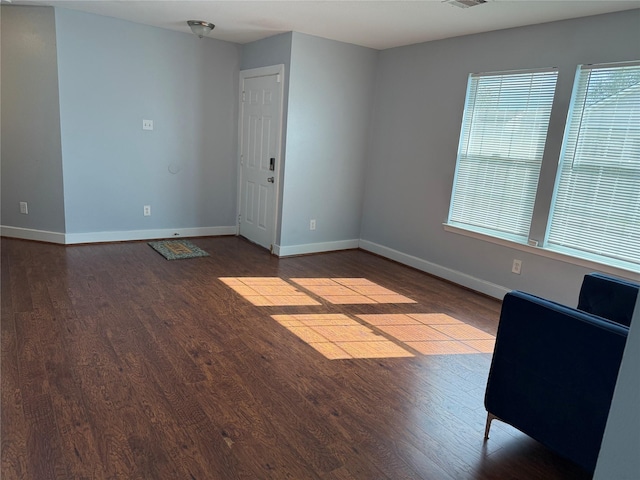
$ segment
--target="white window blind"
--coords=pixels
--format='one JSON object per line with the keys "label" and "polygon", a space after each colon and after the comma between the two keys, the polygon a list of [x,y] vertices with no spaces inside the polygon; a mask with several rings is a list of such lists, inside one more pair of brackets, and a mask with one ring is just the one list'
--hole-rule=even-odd
{"label": "white window blind", "polygon": [[596,255],[640,265],[640,62],[626,64],[583,66],[578,68],[567,124],[550,218],[547,241],[548,247],[580,254]]}
{"label": "white window blind", "polygon": [[529,232],[557,77],[557,69],[507,72],[470,75],[460,138],[455,176],[448,223],[510,239],[526,240]]}

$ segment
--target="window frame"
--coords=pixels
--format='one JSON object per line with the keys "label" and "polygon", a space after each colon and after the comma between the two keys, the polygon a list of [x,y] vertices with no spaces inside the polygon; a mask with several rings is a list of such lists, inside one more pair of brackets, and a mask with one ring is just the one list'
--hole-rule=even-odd
{"label": "window frame", "polygon": [[[553,97],[549,126],[556,123],[555,134],[548,130],[540,169],[554,168],[554,183],[545,173],[545,183],[549,188],[535,191],[534,206],[534,216],[530,219],[529,234],[526,238],[520,236],[496,235],[494,231],[470,226],[451,221],[451,208],[456,188],[455,177],[452,187],[447,219],[443,224],[444,231],[503,246],[559,261],[624,277],[640,279],[640,264],[587,253],[564,248],[550,247],[547,242],[552,217],[558,178],[560,174],[560,157],[564,152],[566,131],[570,115],[574,105],[575,85],[570,90],[571,102],[563,105],[562,98]],[[554,111],[559,108],[565,110],[566,116],[563,133],[561,138],[562,148],[559,152],[560,144],[557,125],[558,119],[553,121]],[[640,60],[636,61],[589,65],[592,67],[598,65],[622,65],[627,64],[640,65]],[[555,147],[548,150],[558,152],[547,155],[547,145],[550,141],[550,133]],[[456,176],[458,172],[458,158],[456,158]],[[462,129],[458,151],[462,140]],[[509,72],[494,72],[498,74],[504,74]],[[465,109],[468,103],[465,96]],[[468,96],[469,81],[466,88]],[[579,70],[584,65],[578,65]]]}
{"label": "window frame", "polygon": [[[553,109],[558,80],[558,67],[546,67],[531,69],[476,73],[472,73],[468,75],[463,116],[461,124],[454,176],[446,225],[516,242],[526,242],[529,237],[536,201],[538,184],[542,167],[550,120]],[[457,212],[466,208],[458,204],[465,202],[456,195],[460,189],[471,188],[468,181],[460,181],[462,169],[473,170],[474,156],[478,172],[490,173],[492,168],[506,179],[516,180],[524,180],[531,175],[536,177],[526,183],[526,192],[520,194],[519,198],[527,198],[524,205],[520,204],[515,208],[518,210],[517,225],[527,224],[520,228],[514,228],[510,231],[503,227],[505,220],[491,212],[484,214],[474,225],[472,208],[464,212],[469,215],[462,222]],[[503,83],[515,90],[519,84],[519,79],[526,80],[530,76],[529,85],[524,102],[518,101],[517,105],[521,110],[513,109],[513,113],[531,115],[532,111],[535,121],[529,119],[525,126],[539,128],[530,137],[536,137],[534,148],[522,148],[526,142],[513,141],[502,143],[502,134],[489,133],[486,138],[484,132],[473,140],[481,142],[479,147],[471,138],[474,133],[476,117],[483,115],[483,104],[477,102],[477,97],[490,94],[491,83],[486,90],[480,91],[483,78],[497,79],[500,85],[500,94]],[[501,106],[493,116],[497,118],[504,114],[513,103],[513,97],[499,96],[496,103]],[[505,147],[514,150],[513,154],[488,156],[483,151],[485,139],[488,146],[486,150]],[[543,107],[545,111],[543,123],[539,121],[534,105],[542,100],[546,102]],[[535,92],[541,85],[545,87],[545,97],[535,96]],[[484,200],[503,201],[501,197],[495,198],[492,193]],[[486,219],[495,220],[492,226],[487,226]],[[518,197],[518,192],[513,192],[512,197]],[[522,190],[519,185],[514,190]],[[516,93],[525,93],[524,89]],[[463,176],[469,176],[466,170]],[[496,136],[500,138],[496,143]]]}
{"label": "window frame", "polygon": [[[575,74],[570,104],[566,119],[561,151],[556,169],[556,174],[543,243],[544,248],[571,256],[590,259],[603,263],[640,269],[640,260],[630,259],[611,253],[611,248],[600,248],[600,253],[596,252],[596,246],[587,244],[580,245],[578,240],[573,240],[573,246],[564,245],[558,241],[553,241],[551,237],[562,235],[558,232],[554,232],[554,220],[560,221],[566,217],[566,213],[559,214],[558,218],[554,217],[558,204],[558,197],[566,194],[561,190],[566,182],[585,182],[577,179],[579,174],[563,176],[574,170],[586,172],[593,171],[588,181],[598,184],[612,172],[619,179],[623,170],[637,170],[636,176],[640,174],[640,161],[635,165],[629,162],[629,168],[625,165],[608,165],[606,161],[596,162],[593,157],[581,158],[577,152],[586,144],[592,154],[595,147],[588,141],[596,136],[592,134],[581,138],[583,124],[589,125],[594,116],[587,116],[591,72],[599,70],[614,70],[619,68],[634,67],[640,72],[640,61],[605,63],[578,65]],[[599,127],[606,131],[608,126],[595,123],[590,126],[591,130]],[[566,234],[580,235],[574,226]],[[572,205],[562,205],[563,213]],[[610,186],[609,181],[605,179],[605,186]],[[630,148],[623,144],[623,151]],[[630,137],[624,135],[625,141]],[[608,130],[614,130],[612,125]],[[610,251],[605,255],[604,250]],[[639,134],[636,143],[640,139]]]}

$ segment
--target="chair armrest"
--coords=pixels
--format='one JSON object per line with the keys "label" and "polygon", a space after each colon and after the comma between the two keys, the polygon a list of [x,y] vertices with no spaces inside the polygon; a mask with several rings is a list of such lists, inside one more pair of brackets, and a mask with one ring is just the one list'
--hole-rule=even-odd
{"label": "chair armrest", "polygon": [[578,309],[613,321],[630,327],[637,296],[640,289],[640,285],[621,279],[598,273],[592,273],[584,276],[579,296]]}
{"label": "chair armrest", "polygon": [[486,410],[562,455],[571,459],[589,471],[594,470],[628,332],[628,328],[593,315],[524,293],[515,291],[505,295],[485,397]]}

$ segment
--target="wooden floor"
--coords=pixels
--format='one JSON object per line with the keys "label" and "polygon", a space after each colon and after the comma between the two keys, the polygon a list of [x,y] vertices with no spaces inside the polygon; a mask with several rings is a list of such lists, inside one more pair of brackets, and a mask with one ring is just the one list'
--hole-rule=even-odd
{"label": "wooden floor", "polygon": [[[238,237],[192,239],[211,256],[197,259],[167,261],[143,242],[68,247],[2,238],[1,260],[2,270],[2,372],[2,479],[405,479],[584,479],[590,476],[509,426],[494,421],[489,441],[483,442],[484,417],[483,394],[492,354],[422,355],[406,358],[329,360],[271,318],[272,314],[341,313],[355,319],[357,314],[390,313],[443,313],[495,335],[500,303],[360,250],[280,259]],[[253,305],[218,279],[244,276],[295,277],[363,277],[418,302],[411,304],[337,305],[313,296],[321,305],[268,307]]]}

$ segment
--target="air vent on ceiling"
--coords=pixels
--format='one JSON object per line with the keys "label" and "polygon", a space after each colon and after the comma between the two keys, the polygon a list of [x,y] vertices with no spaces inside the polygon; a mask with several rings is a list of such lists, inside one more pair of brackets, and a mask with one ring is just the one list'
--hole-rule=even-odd
{"label": "air vent on ceiling", "polygon": [[487,3],[487,0],[446,0],[446,3],[462,8],[467,8],[477,6],[482,4]]}

